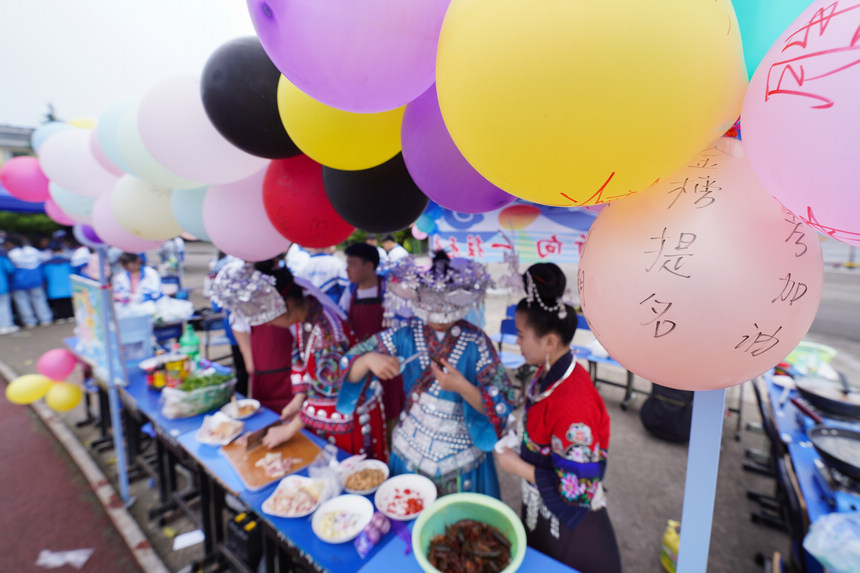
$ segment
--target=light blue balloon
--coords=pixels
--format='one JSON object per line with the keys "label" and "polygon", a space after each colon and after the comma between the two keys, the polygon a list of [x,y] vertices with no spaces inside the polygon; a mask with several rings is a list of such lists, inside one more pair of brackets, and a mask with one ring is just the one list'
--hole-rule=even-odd
{"label": "light blue balloon", "polygon": [[110,105],[99,117],[96,126],[96,135],[99,145],[107,158],[115,165],[127,173],[134,173],[123,157],[120,150],[119,137],[119,128],[121,120],[126,114],[137,106],[137,102],[133,100],[121,100]]}
{"label": "light blue balloon", "polygon": [[49,192],[51,197],[58,206],[69,216],[79,221],[83,220],[88,222],[91,218],[92,212],[96,197],[81,196],[70,192],[64,189],[53,182],[49,182]]}
{"label": "light blue balloon", "polygon": [[175,219],[182,229],[199,239],[205,241],[210,241],[203,222],[203,202],[208,186],[191,189],[177,189],[173,191],[171,198],[171,207],[173,215]]}
{"label": "light blue balloon", "polygon": [[733,0],[733,4],[738,20],[746,66],[750,79],[767,52],[786,29],[806,8],[812,4],[812,0]]}
{"label": "light blue balloon", "polygon": [[40,125],[32,132],[30,141],[33,150],[37,152],[46,139],[55,133],[69,129],[75,129],[74,127],[64,122],[56,121],[52,121]]}

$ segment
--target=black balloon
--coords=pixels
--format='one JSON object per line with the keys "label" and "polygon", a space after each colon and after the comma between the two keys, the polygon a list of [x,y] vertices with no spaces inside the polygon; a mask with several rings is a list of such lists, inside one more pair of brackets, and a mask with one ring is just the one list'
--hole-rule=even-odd
{"label": "black balloon", "polygon": [[409,174],[401,153],[390,160],[378,166],[366,170],[354,171],[344,171],[323,166],[323,185],[330,202],[338,214],[350,224],[362,230],[373,233],[386,233],[406,228],[420,216],[428,204],[429,200],[416,185]]}
{"label": "black balloon", "polygon": [[292,157],[301,153],[287,133],[279,115],[277,101],[277,88],[281,73],[269,59],[257,37],[247,37],[233,40],[219,47],[207,60],[201,79],[201,96],[205,110],[210,120],[222,136],[238,148],[252,155],[274,159]]}

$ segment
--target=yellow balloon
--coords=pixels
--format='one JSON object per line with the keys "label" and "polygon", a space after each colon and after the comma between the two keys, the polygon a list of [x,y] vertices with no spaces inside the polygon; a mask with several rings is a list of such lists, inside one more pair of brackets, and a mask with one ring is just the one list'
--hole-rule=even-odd
{"label": "yellow balloon", "polygon": [[97,123],[95,119],[87,117],[79,117],[68,121],[68,124],[72,126],[77,128],[90,130],[94,129]]}
{"label": "yellow balloon", "polygon": [[13,403],[22,405],[29,404],[38,400],[46,395],[54,382],[49,378],[40,374],[28,374],[19,377],[12,381],[6,388],[6,398]]}
{"label": "yellow balloon", "polygon": [[75,384],[67,382],[56,382],[50,388],[45,399],[47,405],[56,411],[63,412],[73,408],[82,400],[82,392],[79,386]]}
{"label": "yellow balloon", "polygon": [[444,121],[458,149],[483,176],[510,194],[541,204],[571,206],[591,205],[611,201],[648,187],[657,179],[669,175],[725,132],[738,117],[747,79],[737,22],[730,0],[607,0],[595,3],[554,0],[452,0],[443,23],[437,55],[437,92]]}
{"label": "yellow balloon", "polygon": [[401,150],[400,131],[405,107],[375,114],[363,114],[344,111],[326,105],[306,95],[281,75],[278,87],[277,100],[281,119],[291,139],[304,153],[319,163],[339,170],[363,170],[379,165],[392,158]]}

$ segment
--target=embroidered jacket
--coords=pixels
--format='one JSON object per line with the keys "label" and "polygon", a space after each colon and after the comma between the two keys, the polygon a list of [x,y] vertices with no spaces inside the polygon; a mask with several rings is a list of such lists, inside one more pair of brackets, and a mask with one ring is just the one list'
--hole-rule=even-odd
{"label": "embroidered jacket", "polygon": [[[531,488],[535,494],[539,493],[541,503],[566,526],[573,529],[589,510],[602,508],[605,504],[602,487],[608,453],[610,430],[610,419],[602,399],[584,368],[577,363],[571,373],[544,399],[535,402],[527,401],[521,457],[535,466],[536,488]],[[534,393],[544,392],[566,373],[574,357],[569,354],[555,363],[547,375],[540,378]],[[536,514],[538,508],[527,508],[527,513]],[[544,373],[540,370],[536,376],[541,377]]]}

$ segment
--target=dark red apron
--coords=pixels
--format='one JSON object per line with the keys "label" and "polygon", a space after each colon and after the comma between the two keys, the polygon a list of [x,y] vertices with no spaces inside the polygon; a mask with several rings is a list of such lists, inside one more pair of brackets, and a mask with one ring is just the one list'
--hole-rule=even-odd
{"label": "dark red apron", "polygon": [[250,339],[255,372],[250,376],[251,397],[260,401],[264,405],[280,415],[283,408],[289,403],[293,396],[291,381],[291,375],[293,338],[289,330],[275,326],[265,324],[252,327]]}
{"label": "dark red apron", "polygon": [[[348,321],[358,341],[360,342],[383,330],[383,317],[384,311],[382,293],[383,278],[378,277],[376,297],[357,299],[357,287],[352,293],[348,316]],[[405,396],[402,377],[398,376],[389,380],[381,380],[383,391],[382,399],[387,421],[398,419],[404,404]]]}

